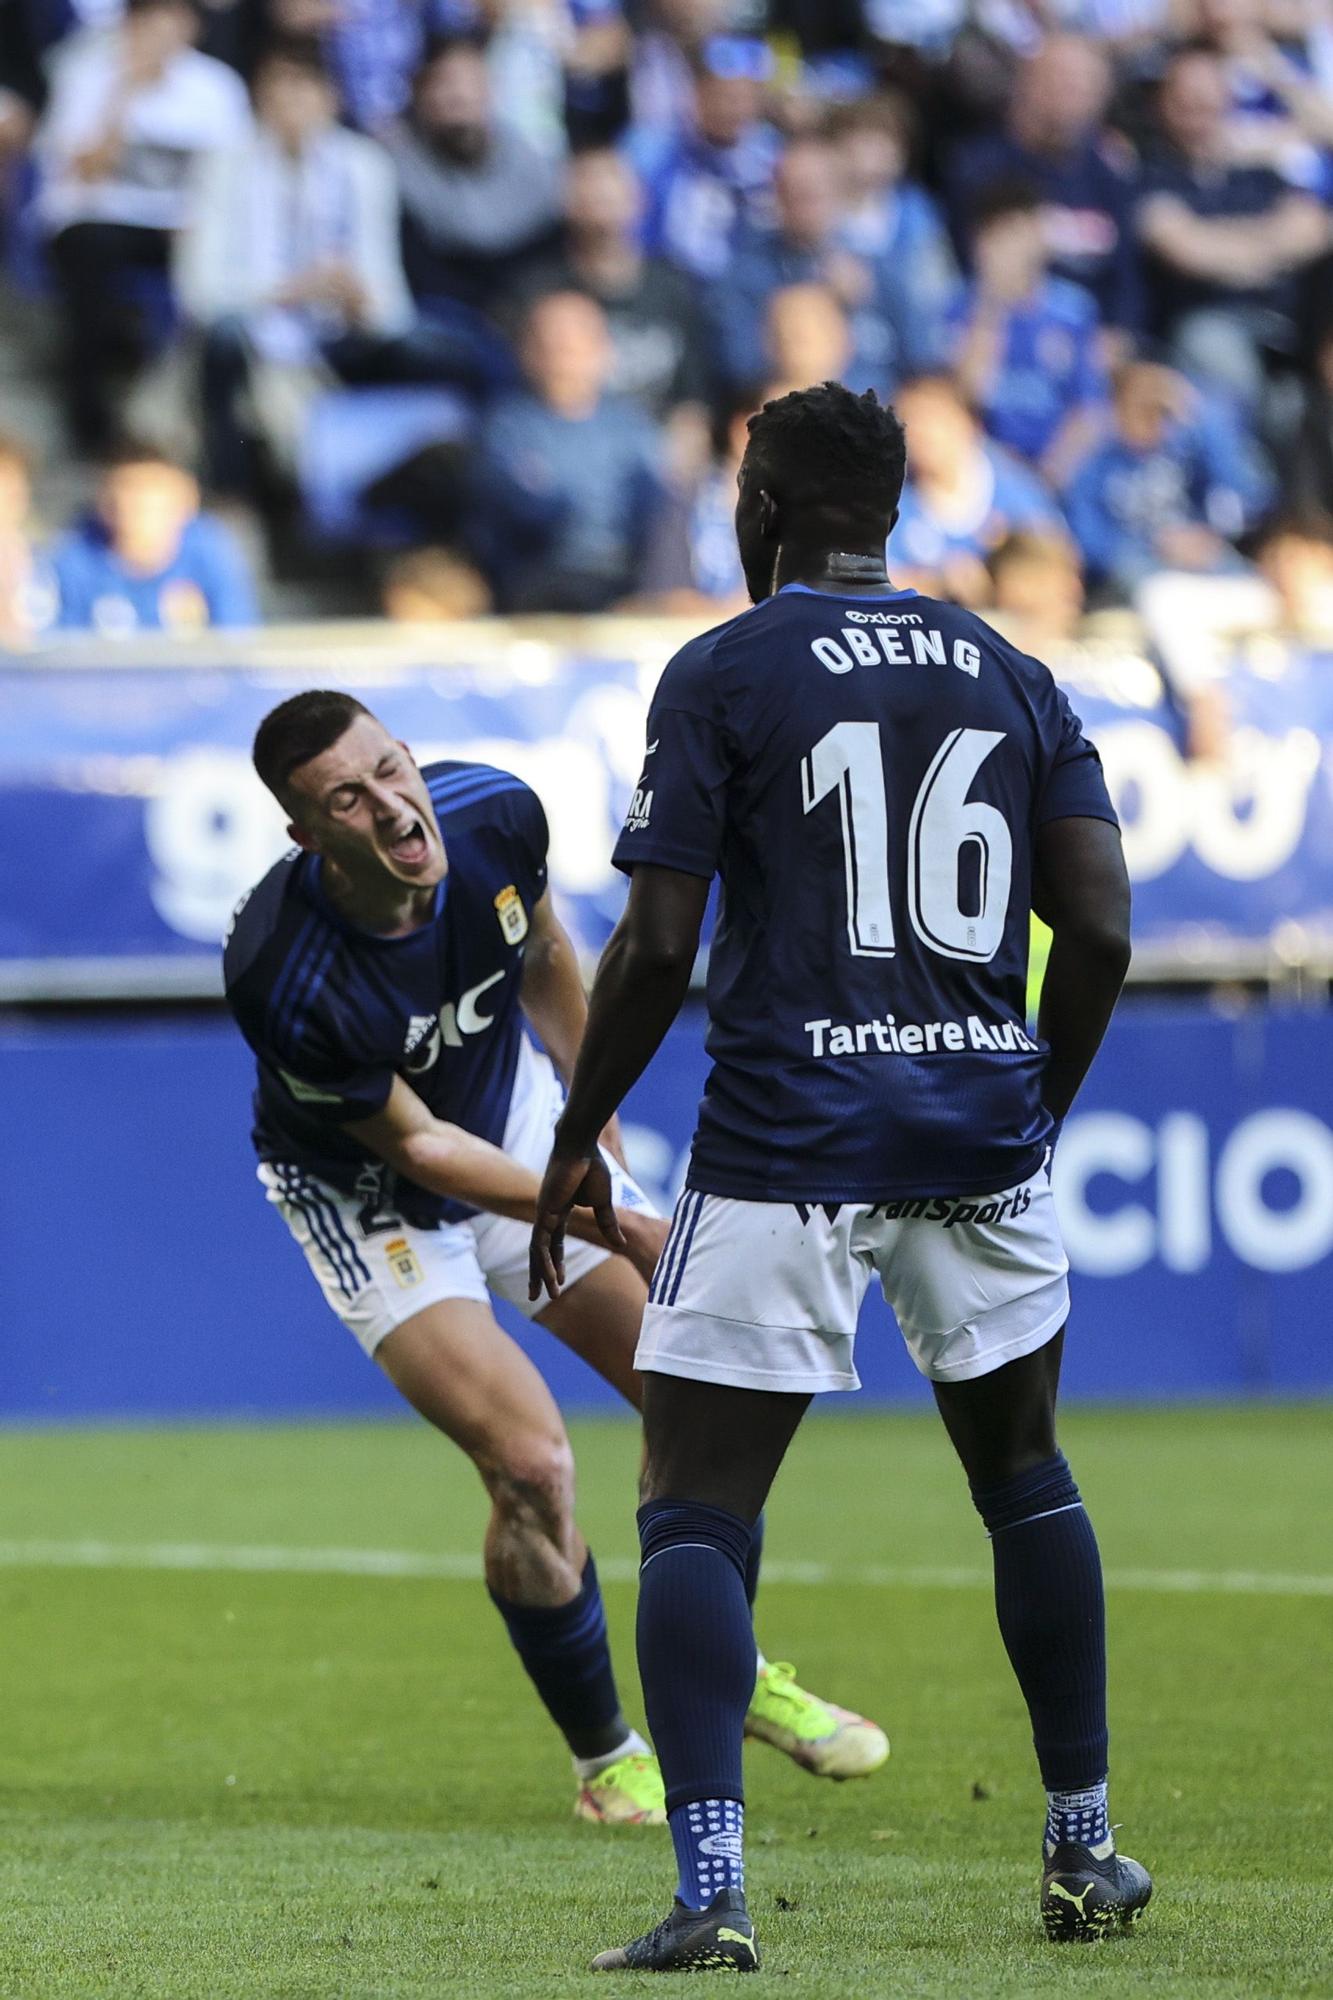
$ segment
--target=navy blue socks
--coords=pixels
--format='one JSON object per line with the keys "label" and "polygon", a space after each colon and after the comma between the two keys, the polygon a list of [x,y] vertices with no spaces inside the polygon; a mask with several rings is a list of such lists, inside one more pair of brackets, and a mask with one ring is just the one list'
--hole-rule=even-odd
{"label": "navy blue socks", "polygon": [[[1104,1786],[1107,1769],[1106,1664],[1102,1575],[1096,1538],[1065,1458],[1060,1453],[1020,1476],[990,1487],[972,1487],[972,1498],[992,1538],[996,1606],[1001,1635],[1029,1710],[1038,1760],[1048,1795],[1083,1795]],[[1082,1819],[1082,1806],[1069,1808]]]}
{"label": "navy blue socks", "polygon": [[667,1809],[680,1870],[679,1897],[693,1908],[703,1907],[721,1888],[742,1886],[742,1742],[744,1718],[754,1692],[756,1652],[746,1582],[752,1536],[749,1524],[729,1512],[701,1504],[660,1500],[645,1503],[638,1515],[642,1559],[637,1627],[638,1659],[649,1728],[665,1780]]}
{"label": "navy blue socks", "polygon": [[489,1592],[523,1664],[548,1711],[577,1759],[604,1757],[632,1736],[621,1712],[609,1651],[604,1610],[593,1558],[588,1553],[579,1594],[566,1605],[554,1607],[522,1607]]}

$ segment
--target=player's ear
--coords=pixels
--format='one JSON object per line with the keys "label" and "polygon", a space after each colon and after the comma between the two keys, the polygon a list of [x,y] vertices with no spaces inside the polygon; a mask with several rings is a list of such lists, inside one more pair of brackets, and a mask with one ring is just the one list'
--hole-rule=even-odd
{"label": "player's ear", "polygon": [[288,823],[286,830],[288,835],[294,844],[306,852],[314,851],[316,844],[311,834],[298,823],[293,821]]}
{"label": "player's ear", "polygon": [[897,524],[900,517],[900,507],[895,506],[889,523],[886,537],[892,534],[894,528]]}

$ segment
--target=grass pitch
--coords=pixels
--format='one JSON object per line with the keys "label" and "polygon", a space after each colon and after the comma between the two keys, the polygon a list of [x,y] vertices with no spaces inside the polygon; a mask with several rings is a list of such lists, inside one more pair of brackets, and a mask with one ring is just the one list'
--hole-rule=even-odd
{"label": "grass pitch", "polygon": [[[643,1993],[642,1978],[587,1974],[590,1955],[660,1915],[673,1880],[665,1831],[604,1832],[573,1822],[570,1770],[472,1573],[483,1509],[468,1468],[421,1426],[9,1434],[0,1447],[0,1994],[11,2000],[297,2000]],[[1041,1802],[1022,1709],[996,1637],[984,1577],[987,1548],[937,1426],[928,1417],[835,1416],[806,1425],[769,1514],[770,1583],[760,1592],[759,1635],[772,1657],[794,1657],[805,1682],[883,1719],[895,1742],[887,1770],[854,1786],[821,1785],[758,1745],[748,1749],[751,1902],[767,1963],[754,1992],[988,1998],[1333,1995],[1330,1899],[1333,1415],[1313,1408],[1071,1415],[1064,1443],[1096,1516],[1111,1580],[1113,1800],[1125,1847],[1154,1869],[1159,1894],[1137,1935],[1084,1949],[1046,1946],[1034,1908]],[[603,1565],[626,1707],[640,1714],[632,1657],[632,1428],[579,1424],[583,1520]]]}

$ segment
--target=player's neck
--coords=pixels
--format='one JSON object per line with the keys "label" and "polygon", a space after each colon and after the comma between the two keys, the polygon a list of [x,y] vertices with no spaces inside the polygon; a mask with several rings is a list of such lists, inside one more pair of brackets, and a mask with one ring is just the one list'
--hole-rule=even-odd
{"label": "player's neck", "polygon": [[385,876],[359,880],[325,855],[319,880],[323,893],[340,915],[358,928],[385,937],[403,936],[425,925],[434,913],[436,885],[421,889]]}
{"label": "player's neck", "polygon": [[790,584],[801,584],[813,589],[833,592],[882,591],[890,585],[882,544],[870,549],[813,549],[785,543],[779,548],[774,568],[773,587],[775,592]]}

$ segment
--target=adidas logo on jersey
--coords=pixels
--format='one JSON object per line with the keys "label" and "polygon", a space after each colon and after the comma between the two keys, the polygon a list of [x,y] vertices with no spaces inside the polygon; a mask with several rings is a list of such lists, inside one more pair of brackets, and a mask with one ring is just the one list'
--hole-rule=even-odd
{"label": "adidas logo on jersey", "polygon": [[435,1027],[438,1020],[437,1013],[425,1016],[411,1015],[403,1048],[404,1057],[410,1057],[425,1038]]}

